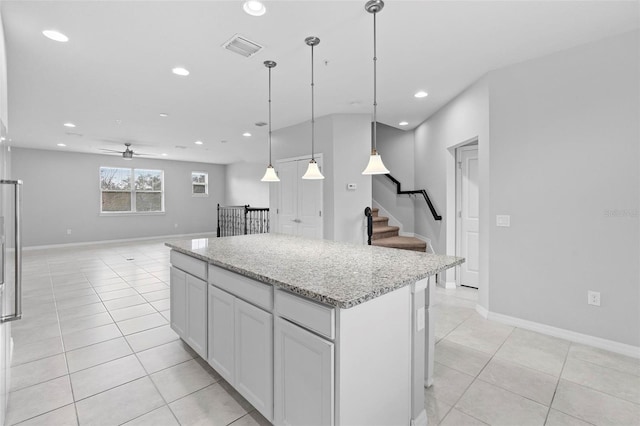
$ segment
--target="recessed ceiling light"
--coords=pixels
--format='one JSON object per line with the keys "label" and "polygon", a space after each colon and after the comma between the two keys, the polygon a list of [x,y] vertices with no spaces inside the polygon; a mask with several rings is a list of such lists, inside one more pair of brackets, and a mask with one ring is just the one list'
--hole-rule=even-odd
{"label": "recessed ceiling light", "polygon": [[66,147],[67,145],[63,143],[58,143],[57,146],[62,147]]}
{"label": "recessed ceiling light", "polygon": [[402,121],[400,122],[399,123],[400,126],[405,126],[409,124],[407,121]]}
{"label": "recessed ceiling light", "polygon": [[69,123],[64,123],[64,126],[70,128],[74,128],[77,126],[73,123],[67,122]]}
{"label": "recessed ceiling light", "polygon": [[159,116],[165,118],[163,117],[167,117],[170,115],[166,113],[160,113]]}
{"label": "recessed ceiling light", "polygon": [[197,145],[202,145],[203,143],[203,142],[198,140],[198,141],[193,142]]}
{"label": "recessed ceiling light", "polygon": [[177,75],[182,76],[188,76],[190,73],[187,69],[179,67],[177,67],[172,69],[172,72]]}
{"label": "recessed ceiling light", "polygon": [[165,153],[160,154],[163,156],[167,156],[169,154]]}
{"label": "recessed ceiling light", "polygon": [[419,98],[423,98],[428,96],[428,93],[424,91],[419,91],[414,94],[414,97]]}
{"label": "recessed ceiling light", "polygon": [[252,16],[261,16],[266,13],[266,9],[264,5],[261,1],[253,0],[249,0],[244,2],[243,7],[244,11],[248,14]]}
{"label": "recessed ceiling light", "polygon": [[52,40],[59,42],[67,42],[69,39],[66,35],[54,30],[45,30],[41,32],[44,36]]}
{"label": "recessed ceiling light", "polygon": [[244,137],[250,137],[252,136],[251,133],[247,132],[246,132],[242,134]]}

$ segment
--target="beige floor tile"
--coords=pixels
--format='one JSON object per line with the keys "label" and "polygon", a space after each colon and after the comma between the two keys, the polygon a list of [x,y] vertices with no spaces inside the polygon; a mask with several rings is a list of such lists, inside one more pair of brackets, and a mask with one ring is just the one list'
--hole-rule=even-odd
{"label": "beige floor tile", "polygon": [[82,370],[132,354],[132,352],[124,337],[120,337],[114,339],[102,342],[71,351],[66,352],[68,366],[71,373]]}
{"label": "beige floor tile", "polygon": [[167,289],[156,291],[150,292],[143,294],[143,296],[146,300],[150,302],[154,302],[166,299],[168,300],[170,296],[170,292],[168,288],[165,288]]}
{"label": "beige floor tile", "polygon": [[240,418],[229,425],[230,426],[269,426],[272,424],[257,411],[255,410],[246,414]]}
{"label": "beige floor tile", "polygon": [[11,425],[32,418],[69,404],[73,403],[71,388],[68,375],[58,378],[10,393],[6,424]]}
{"label": "beige floor tile", "polygon": [[437,341],[445,337],[457,327],[476,313],[472,308],[468,307],[449,306],[437,305],[430,308],[435,318],[435,337]]}
{"label": "beige floor tile", "polygon": [[123,308],[143,304],[148,302],[136,292],[136,296],[131,296],[105,301],[104,304],[109,311]]}
{"label": "beige floor tile", "polygon": [[118,322],[117,324],[123,334],[127,335],[158,327],[167,324],[167,320],[163,316],[156,312],[145,316],[130,319]]}
{"label": "beige floor tile", "polygon": [[477,315],[473,315],[450,333],[446,336],[445,340],[472,348],[486,353],[493,354],[497,351],[514,329],[513,327],[486,320]]}
{"label": "beige floor tile", "polygon": [[553,408],[577,418],[593,424],[602,425],[636,425],[640,424],[640,406],[595,390],[561,379],[558,386],[552,405]]}
{"label": "beige floor tile", "polygon": [[578,359],[623,372],[640,376],[640,359],[633,358],[601,349],[587,346],[575,343],[572,343],[569,352],[568,359]]}
{"label": "beige floor tile", "polygon": [[226,425],[238,419],[243,416],[249,411],[253,410],[253,407],[224,381],[221,381],[169,404],[172,411],[183,426],[198,425]]}
{"label": "beige floor tile", "polygon": [[12,367],[11,370],[11,391],[13,391],[57,378],[68,374],[66,361],[64,354],[58,354],[53,356]]}
{"label": "beige floor tile", "polygon": [[97,314],[64,320],[60,322],[60,326],[63,336],[79,331],[97,327],[113,323],[111,316],[106,312],[102,312]]}
{"label": "beige floor tile", "polygon": [[56,302],[58,309],[63,309],[80,306],[87,305],[100,302],[100,298],[95,294],[91,295],[83,296],[78,297],[60,300]]}
{"label": "beige floor tile", "polygon": [[126,282],[122,281],[123,282],[118,282],[101,286],[95,287],[94,288],[96,293],[100,295],[105,293],[117,291],[122,290],[129,289],[131,288]]}
{"label": "beige floor tile", "polygon": [[111,361],[83,370],[73,373],[70,376],[75,400],[78,401],[96,394],[142,377],[147,375],[134,354],[124,357]]}
{"label": "beige floor tile", "polygon": [[545,426],[590,426],[591,424],[561,412],[554,409],[550,409]]}
{"label": "beige floor tile", "polygon": [[608,394],[640,405],[640,376],[625,373],[577,359],[573,358],[566,361],[561,378]]}
{"label": "beige floor tile", "polygon": [[106,325],[80,331],[63,336],[64,346],[65,344],[65,350],[69,351],[101,342],[113,339],[122,336],[118,328],[114,323]]}
{"label": "beige floor tile", "polygon": [[112,317],[115,321],[121,321],[146,315],[151,314],[156,312],[155,308],[148,304],[141,304],[119,309],[111,310],[110,313]]}
{"label": "beige floor tile", "polygon": [[89,287],[84,288],[65,290],[61,290],[58,288],[56,288],[55,295],[55,299],[58,301],[84,296],[96,295],[96,293],[93,288]]}
{"label": "beige floor tile", "polygon": [[177,420],[167,405],[163,406],[124,424],[123,426],[180,426]]}
{"label": "beige floor tile", "polygon": [[444,419],[440,424],[442,426],[482,426],[487,424],[466,414],[455,408],[453,408],[447,415]]}
{"label": "beige floor tile", "polygon": [[205,387],[219,380],[219,376],[215,377],[209,373],[194,360],[188,361],[160,371],[151,375],[153,381],[164,398],[169,403]]}
{"label": "beige floor tile", "polygon": [[149,378],[144,377],[85,399],[76,403],[79,421],[80,425],[118,425],[138,417],[164,405],[164,401]]}
{"label": "beige floor tile", "polygon": [[435,360],[441,364],[473,376],[477,376],[491,358],[489,354],[461,345],[445,340],[441,340],[435,347]]}
{"label": "beige floor tile", "polygon": [[440,423],[451,409],[452,406],[435,398],[425,389],[425,406],[429,425],[436,425]]}
{"label": "beige floor tile", "polygon": [[126,336],[126,338],[135,353],[179,339],[179,336],[171,329],[169,325],[166,325]]}
{"label": "beige floor tile", "polygon": [[454,405],[467,389],[474,379],[473,377],[450,368],[436,362],[434,368],[434,384],[426,389],[427,397],[437,399],[450,405]]}
{"label": "beige floor tile", "polygon": [[147,372],[151,374],[164,369],[184,362],[192,359],[196,356],[192,349],[187,346],[182,340],[178,339],[166,344],[154,347],[137,353],[138,358]]}
{"label": "beige floor tile", "polygon": [[168,287],[165,283],[159,282],[155,283],[135,286],[135,290],[137,291],[144,296],[144,295],[148,293],[160,291],[169,289],[168,288]]}
{"label": "beige floor tile", "polygon": [[49,412],[17,424],[20,426],[78,426],[77,418],[74,404],[70,404],[60,408]]}
{"label": "beige floor tile", "polygon": [[164,299],[162,300],[154,301],[149,303],[157,310],[160,311],[170,309],[170,300],[168,299]]}
{"label": "beige floor tile", "polygon": [[478,377],[482,380],[547,406],[551,404],[558,380],[556,377],[503,360],[494,357]]}
{"label": "beige floor tile", "polygon": [[135,289],[131,288],[126,288],[124,289],[100,293],[99,296],[102,301],[108,301],[116,299],[122,299],[120,298],[130,297],[138,295]]}
{"label": "beige floor tile", "polygon": [[171,321],[170,314],[170,310],[168,309],[166,310],[164,310],[160,311],[160,313],[166,320],[170,322]]}
{"label": "beige floor tile", "polygon": [[26,328],[18,328],[11,333],[14,340],[15,345],[24,345],[47,339],[55,338],[60,336],[60,330],[58,322],[54,320],[51,324],[39,325]]}
{"label": "beige floor tile", "polygon": [[96,303],[87,305],[65,309],[59,309],[58,314],[60,321],[63,321],[69,319],[82,317],[97,314],[102,312],[106,312],[105,306],[101,303]]}
{"label": "beige floor tile", "polygon": [[518,426],[539,425],[544,425],[548,409],[547,407],[498,387],[476,379],[454,407],[466,414],[492,425]]}
{"label": "beige floor tile", "polygon": [[568,352],[570,343],[564,340],[521,329],[516,329],[496,354],[496,357],[520,364],[526,367],[534,369],[559,377]]}
{"label": "beige floor tile", "polygon": [[12,365],[15,366],[62,353],[64,353],[61,336],[43,340],[28,344],[15,345],[12,360]]}

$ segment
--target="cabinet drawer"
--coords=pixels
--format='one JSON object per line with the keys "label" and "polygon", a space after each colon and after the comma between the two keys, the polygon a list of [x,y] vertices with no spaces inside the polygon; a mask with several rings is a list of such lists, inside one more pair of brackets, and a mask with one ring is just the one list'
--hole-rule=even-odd
{"label": "cabinet drawer", "polygon": [[333,308],[282,290],[277,290],[275,296],[275,309],[277,314],[326,337],[332,340],[335,338],[335,309]]}
{"label": "cabinet drawer", "polygon": [[207,277],[207,263],[203,261],[172,250],[170,253],[170,263],[175,267],[181,270],[206,281]]}
{"label": "cabinet drawer", "polygon": [[209,283],[253,304],[258,306],[266,310],[271,311],[273,307],[273,286],[263,283],[213,265],[209,265]]}

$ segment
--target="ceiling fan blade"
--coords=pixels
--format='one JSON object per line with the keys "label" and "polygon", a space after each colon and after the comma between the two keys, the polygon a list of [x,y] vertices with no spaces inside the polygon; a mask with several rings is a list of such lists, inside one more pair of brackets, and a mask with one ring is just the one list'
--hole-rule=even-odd
{"label": "ceiling fan blade", "polygon": [[122,153],[122,151],[118,150],[106,149],[100,148],[101,151],[117,153]]}

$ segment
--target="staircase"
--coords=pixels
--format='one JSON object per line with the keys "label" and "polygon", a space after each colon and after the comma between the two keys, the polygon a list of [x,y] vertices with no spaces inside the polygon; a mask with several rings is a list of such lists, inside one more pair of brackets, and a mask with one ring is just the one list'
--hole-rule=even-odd
{"label": "staircase", "polygon": [[377,246],[402,249],[422,252],[426,252],[426,243],[418,238],[399,236],[399,227],[395,226],[388,226],[389,217],[378,216],[379,210],[378,208],[372,208],[371,212],[373,223],[373,231],[371,239],[371,244]]}

